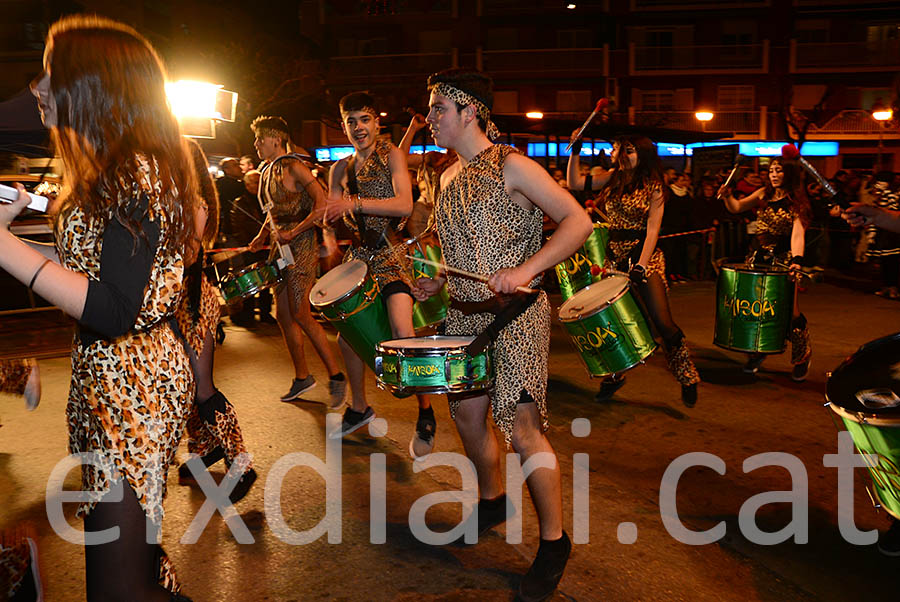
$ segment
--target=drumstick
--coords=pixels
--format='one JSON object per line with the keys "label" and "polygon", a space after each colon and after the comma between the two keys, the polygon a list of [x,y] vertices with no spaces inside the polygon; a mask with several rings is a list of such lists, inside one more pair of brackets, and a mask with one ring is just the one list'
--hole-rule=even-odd
{"label": "drumstick", "polygon": [[[439,268],[443,267],[446,271],[487,283],[489,279],[487,276],[453,267],[423,258],[407,255],[406,257],[416,261],[417,261]],[[525,293],[534,293],[539,292],[534,289],[522,286],[518,286],[515,290]]]}
{"label": "drumstick", "polygon": [[608,106],[608,100],[605,98],[601,98],[596,104],[594,109],[577,132],[573,138],[568,144],[566,148],[566,152],[570,152],[576,141],[580,139],[585,130],[597,114]]}

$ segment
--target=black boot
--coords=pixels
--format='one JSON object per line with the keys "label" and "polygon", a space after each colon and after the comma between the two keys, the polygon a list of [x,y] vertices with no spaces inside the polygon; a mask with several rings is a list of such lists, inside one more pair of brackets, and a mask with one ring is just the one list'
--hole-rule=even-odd
{"label": "black boot", "polygon": [[551,596],[555,591],[564,571],[572,549],[572,544],[567,534],[563,532],[561,539],[550,541],[541,539],[537,555],[532,565],[521,581],[516,599],[520,602],[542,602]]}

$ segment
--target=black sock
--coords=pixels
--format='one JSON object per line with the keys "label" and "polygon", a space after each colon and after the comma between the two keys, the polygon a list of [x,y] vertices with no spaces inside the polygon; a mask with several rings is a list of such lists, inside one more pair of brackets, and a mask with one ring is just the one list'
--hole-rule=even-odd
{"label": "black sock", "polygon": [[334,375],[330,376],[330,379],[333,380],[340,381],[344,381],[345,379],[345,375],[341,372],[339,372]]}
{"label": "black sock", "polygon": [[479,500],[479,509],[483,509],[488,511],[497,510],[505,506],[506,500],[506,494],[504,493],[496,497],[491,499],[483,498]]}
{"label": "black sock", "polygon": [[419,408],[419,417],[420,419],[424,417],[428,418],[429,417],[433,419],[434,415],[433,407],[429,406],[428,408]]}

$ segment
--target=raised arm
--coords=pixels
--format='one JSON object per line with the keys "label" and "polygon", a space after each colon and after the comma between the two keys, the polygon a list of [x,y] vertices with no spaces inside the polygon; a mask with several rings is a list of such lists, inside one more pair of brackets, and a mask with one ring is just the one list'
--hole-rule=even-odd
{"label": "raised arm", "polygon": [[[580,174],[581,165],[580,156],[580,142],[574,144],[567,165],[567,185],[570,190],[585,190],[586,177]],[[590,171],[592,176],[590,189],[588,192],[601,189],[606,185],[614,172],[614,168],[609,170],[605,170],[601,168],[594,168]],[[572,140],[577,131],[572,133]]]}
{"label": "raised arm", "polygon": [[417,168],[421,165],[424,159],[425,153],[420,154],[410,154],[411,147],[418,132],[426,126],[425,118],[420,114],[416,113],[412,118],[408,127],[398,147],[404,155],[407,155],[408,167]]}
{"label": "raised arm", "polygon": [[722,199],[728,211],[735,214],[744,212],[752,209],[761,204],[765,191],[764,187],[759,189],[742,199],[738,200],[733,197],[731,190],[723,185],[719,190],[718,194]]}
{"label": "raised arm", "polygon": [[592,230],[591,221],[583,209],[567,191],[558,185],[544,169],[532,160],[520,155],[512,154],[505,160],[504,175],[507,187],[514,201],[526,210],[536,206],[558,224],[556,231],[540,250],[518,267],[500,270],[491,276],[488,285],[498,293],[514,293],[517,286],[528,286],[535,276],[554,266],[573,254],[576,249],[583,244]]}

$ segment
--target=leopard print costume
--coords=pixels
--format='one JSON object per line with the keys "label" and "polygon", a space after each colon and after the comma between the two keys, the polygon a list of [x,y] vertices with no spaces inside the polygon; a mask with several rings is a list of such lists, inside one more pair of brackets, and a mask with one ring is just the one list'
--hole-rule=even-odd
{"label": "leopard print costume", "polygon": [[[391,282],[401,281],[412,287],[412,263],[406,256],[406,247],[401,244],[397,245],[385,244],[376,252],[363,246],[350,246],[343,259],[343,263],[359,258],[368,265],[370,274],[374,277],[382,289]],[[389,155],[392,147],[391,143],[384,140],[378,140],[374,150],[358,169],[357,176],[360,197],[367,199],[382,199],[394,197],[392,177],[389,165]],[[391,222],[393,218],[381,216],[363,215],[364,222],[367,229],[377,232],[384,231],[386,235],[392,229]],[[346,215],[343,222],[354,232],[358,230],[353,216]],[[402,230],[406,221],[405,217],[397,227],[397,231]]]}
{"label": "leopard print costume", "polygon": [[[285,230],[293,228],[305,219],[314,208],[314,199],[306,189],[296,192],[287,190],[282,184],[282,171],[289,167],[292,161],[300,161],[290,154],[276,159],[263,170],[260,185],[260,193],[265,201],[272,201],[272,215],[279,229]],[[283,271],[284,279],[278,290],[287,285],[294,307],[301,306],[316,278],[319,258],[315,229],[313,228],[300,234],[290,241],[289,245],[295,262]],[[268,261],[274,261],[278,256],[276,234],[272,232],[272,251]],[[311,182],[310,186],[318,186],[317,182]]]}
{"label": "leopard print costume", "polygon": [[[527,212],[512,200],[506,186],[503,171],[504,161],[516,149],[505,145],[493,145],[472,158],[442,190],[435,209],[437,229],[447,265],[483,274],[491,274],[500,269],[518,266],[541,248],[543,211],[536,207]],[[544,432],[549,427],[546,397],[550,332],[550,310],[546,293],[542,292],[534,303],[500,332],[493,348],[495,383],[490,393],[493,419],[504,435],[507,447],[511,441],[516,414],[516,406],[524,391],[536,402]],[[446,335],[474,335],[483,331],[493,320],[493,313],[466,314],[452,308],[447,312]],[[461,301],[484,301],[494,296],[485,283],[448,274],[450,296]],[[454,418],[460,401],[451,397],[449,401],[451,414]],[[532,287],[538,286],[541,279],[540,275],[531,282]]]}
{"label": "leopard print costume", "polygon": [[[154,258],[142,306],[131,332],[112,340],[100,339],[86,346],[76,335],[71,356],[72,373],[67,412],[70,453],[95,452],[100,453],[102,470],[88,463],[82,467],[82,489],[92,497],[77,508],[77,516],[87,515],[109,487],[110,476],[114,471],[129,483],[147,517],[157,524],[162,522],[167,472],[181,438],[193,391],[193,379],[187,354],[168,322],[182,293],[183,254],[159,248]],[[62,265],[93,280],[99,280],[103,230],[100,224],[89,222],[80,208],[74,207],[61,216],[57,226],[56,245]],[[159,224],[161,241],[170,226],[159,202],[158,176],[150,164],[143,160],[143,178],[132,186],[134,195],[147,195],[150,218]]]}
{"label": "leopard print costume", "polygon": [[35,360],[31,359],[15,359],[13,360],[0,360],[0,392],[18,395],[24,394],[28,379],[35,364]]}
{"label": "leopard print costume", "polygon": [[[197,402],[193,403],[187,421],[187,439],[189,453],[205,456],[220,446],[225,453],[227,462],[231,464],[237,455],[247,452],[233,405],[227,401],[216,410],[215,425],[208,424],[200,415]],[[199,319],[195,323],[188,305],[187,295],[183,296],[175,314],[179,329],[186,342],[197,355],[201,354],[208,334],[215,329],[220,317],[220,308],[217,290],[203,274],[201,284]],[[250,469],[249,463],[245,470]]]}
{"label": "leopard print costume", "polygon": [[[629,193],[614,196],[608,187],[601,192],[601,199],[605,202],[610,229],[646,230],[650,207],[650,200],[654,193],[662,192],[662,184],[657,181],[649,185],[640,187]],[[643,239],[639,240],[613,241],[608,242],[606,268],[628,271],[628,266],[622,265],[634,251],[640,252],[639,246],[643,244]],[[666,282],[665,271],[665,259],[662,251],[657,247],[653,252],[647,266],[645,266],[647,276],[656,273]]]}
{"label": "leopard print costume", "polygon": [[31,554],[27,539],[23,538],[17,541],[9,542],[0,541],[0,595],[4,595],[6,600],[13,600],[24,580],[31,562]]}

